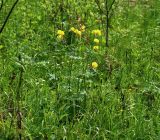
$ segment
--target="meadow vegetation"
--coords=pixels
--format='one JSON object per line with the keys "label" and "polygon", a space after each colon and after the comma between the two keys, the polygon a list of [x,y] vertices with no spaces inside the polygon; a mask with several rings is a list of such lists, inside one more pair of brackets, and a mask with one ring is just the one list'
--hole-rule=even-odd
{"label": "meadow vegetation", "polygon": [[[0,34],[0,140],[24,140],[38,140],[42,139],[49,140],[150,140],[160,140],[160,38],[160,0],[137,0],[131,2],[130,0],[66,0],[19,0],[15,6],[3,30]],[[1,29],[10,10],[16,0],[0,0],[0,29]]]}

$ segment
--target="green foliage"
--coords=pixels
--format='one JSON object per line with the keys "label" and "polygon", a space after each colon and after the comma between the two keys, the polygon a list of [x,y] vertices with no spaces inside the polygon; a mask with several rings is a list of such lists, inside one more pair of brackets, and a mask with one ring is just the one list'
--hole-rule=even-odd
{"label": "green foliage", "polygon": [[[111,12],[109,27],[109,47],[106,49],[106,17],[105,0],[98,0],[100,6],[93,0],[88,1],[68,0],[35,0],[29,1],[25,0],[21,0],[16,6],[3,31],[0,35],[0,135],[0,139],[4,140],[7,139],[50,139],[64,139],[73,140],[80,139],[88,140],[92,139],[99,140],[124,140],[142,140],[159,139],[160,135],[160,118],[159,112],[160,88],[159,84],[160,80],[160,58],[159,37],[160,33],[159,29],[160,23],[160,2],[156,0],[144,1],[137,1],[134,7],[129,2],[117,0]],[[4,0],[3,6],[0,10],[0,29],[6,16],[14,1],[10,1]],[[92,30],[98,30],[103,34],[100,36],[92,34]],[[96,37],[100,41],[99,44],[93,41]],[[64,36],[63,33],[57,34],[58,30],[64,31]],[[93,66],[91,62],[96,62],[98,66]],[[93,49],[94,46],[99,46],[98,49]],[[85,32],[81,29],[85,25]],[[108,1],[110,6],[113,1]],[[71,32],[71,27],[76,28]]]}

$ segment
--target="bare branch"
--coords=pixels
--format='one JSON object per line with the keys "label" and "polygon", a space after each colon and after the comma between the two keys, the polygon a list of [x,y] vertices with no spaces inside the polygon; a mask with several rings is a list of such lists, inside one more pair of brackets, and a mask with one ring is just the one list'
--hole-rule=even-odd
{"label": "bare branch", "polygon": [[3,0],[2,1],[0,7],[0,12],[3,6]]}
{"label": "bare branch", "polygon": [[16,0],[14,4],[12,6],[3,24],[0,30],[0,32],[1,34],[6,24],[9,19],[10,16],[13,11],[13,10],[18,2],[20,0]]}
{"label": "bare branch", "polygon": [[114,4],[116,0],[113,0],[109,8],[109,12],[112,8],[112,7]]}
{"label": "bare branch", "polygon": [[99,0],[95,0],[95,2],[97,5],[100,12],[101,13],[105,14],[103,13],[105,13],[100,6],[100,4]]}

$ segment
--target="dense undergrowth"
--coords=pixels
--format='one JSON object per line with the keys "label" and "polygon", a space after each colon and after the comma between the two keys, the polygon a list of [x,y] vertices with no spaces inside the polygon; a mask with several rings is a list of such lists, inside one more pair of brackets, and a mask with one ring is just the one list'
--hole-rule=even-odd
{"label": "dense undergrowth", "polygon": [[[0,139],[43,139],[94,140],[158,140],[160,137],[160,112],[159,108],[160,104],[160,62],[160,53],[159,40],[160,32],[159,28],[160,24],[160,1],[154,0],[147,1],[143,0],[133,5],[125,1],[116,1],[112,8],[109,25],[108,47],[106,47],[106,27],[105,2],[101,0],[99,4],[93,0],[88,1],[68,0],[64,1],[56,0],[35,0],[29,1],[25,0],[21,0],[16,6],[3,31],[0,35]],[[2,25],[10,8],[14,1],[6,1],[0,12],[0,25]]]}

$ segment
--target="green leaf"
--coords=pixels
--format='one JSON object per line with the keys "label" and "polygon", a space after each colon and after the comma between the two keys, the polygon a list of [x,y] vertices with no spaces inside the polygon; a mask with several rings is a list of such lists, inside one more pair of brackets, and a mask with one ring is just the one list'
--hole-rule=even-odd
{"label": "green leaf", "polygon": [[0,45],[0,50],[4,48],[4,46],[2,45]]}

